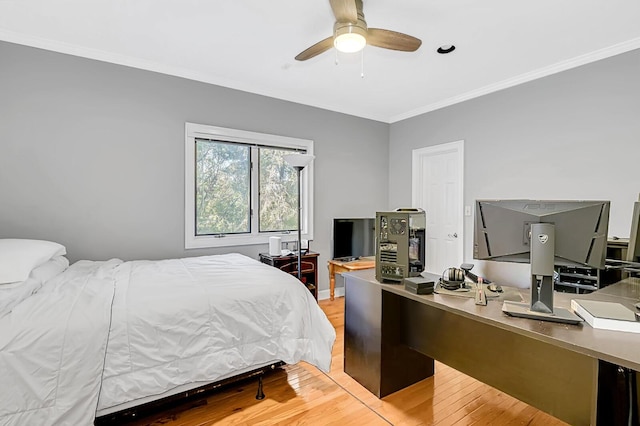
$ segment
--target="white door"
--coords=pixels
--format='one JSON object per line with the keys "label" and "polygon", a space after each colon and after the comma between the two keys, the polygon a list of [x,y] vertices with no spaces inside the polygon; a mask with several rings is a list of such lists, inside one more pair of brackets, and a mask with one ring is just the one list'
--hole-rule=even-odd
{"label": "white door", "polygon": [[412,205],[425,210],[427,224],[425,250],[425,270],[432,273],[440,274],[448,267],[459,267],[463,261],[463,197],[464,141],[459,141],[413,150],[412,157]]}

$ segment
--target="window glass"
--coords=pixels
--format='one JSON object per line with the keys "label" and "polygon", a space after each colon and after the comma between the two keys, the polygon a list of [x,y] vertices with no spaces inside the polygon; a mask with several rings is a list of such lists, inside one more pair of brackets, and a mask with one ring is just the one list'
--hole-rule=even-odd
{"label": "window glass", "polygon": [[[185,123],[185,179],[184,226],[185,248],[190,249],[247,245],[268,244],[271,236],[278,235],[284,241],[297,241],[298,217],[298,175],[296,170],[284,161],[285,155],[293,153],[306,153],[313,156],[313,141],[309,140],[192,123]],[[302,170],[300,177],[302,193],[300,205],[302,239],[313,240],[313,161]]]}
{"label": "window glass", "polygon": [[196,235],[251,233],[250,206],[250,147],[216,141],[202,140],[196,140],[196,183],[195,199],[196,207]]}
{"label": "window glass", "polygon": [[292,231],[297,230],[297,208],[298,186],[296,170],[286,163],[283,157],[292,152],[288,150],[262,147],[259,151],[259,232],[280,231]]}

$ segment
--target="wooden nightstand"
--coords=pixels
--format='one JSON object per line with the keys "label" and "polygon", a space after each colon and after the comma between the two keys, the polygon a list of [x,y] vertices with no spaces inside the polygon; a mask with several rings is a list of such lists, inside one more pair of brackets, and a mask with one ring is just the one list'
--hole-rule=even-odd
{"label": "wooden nightstand", "polygon": [[[319,253],[309,252],[301,256],[301,269],[302,271],[301,278],[302,283],[309,289],[317,301],[318,296],[317,283],[318,283],[317,272],[317,260]],[[267,253],[260,253],[259,256],[261,262],[273,266],[293,275],[297,277],[297,255],[281,256],[272,256]]]}

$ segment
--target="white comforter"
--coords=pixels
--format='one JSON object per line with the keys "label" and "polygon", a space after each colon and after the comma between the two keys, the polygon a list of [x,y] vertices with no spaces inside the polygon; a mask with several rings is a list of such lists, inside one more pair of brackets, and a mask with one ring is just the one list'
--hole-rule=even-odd
{"label": "white comforter", "polygon": [[85,265],[81,267],[71,268],[47,282],[40,290],[14,307],[11,312],[0,318],[0,425],[87,425],[92,423],[98,396],[111,314],[111,304],[114,290],[113,269],[119,262],[108,262],[103,264]]}
{"label": "white comforter", "polygon": [[272,267],[238,254],[158,261],[110,262],[78,262],[58,277],[46,283],[41,290],[0,320],[0,372],[2,379],[0,390],[0,424],[92,424],[96,411],[165,392],[183,384],[211,381],[274,360],[296,363],[301,360],[310,362],[325,371],[329,369],[335,331],[309,292],[295,278]]}

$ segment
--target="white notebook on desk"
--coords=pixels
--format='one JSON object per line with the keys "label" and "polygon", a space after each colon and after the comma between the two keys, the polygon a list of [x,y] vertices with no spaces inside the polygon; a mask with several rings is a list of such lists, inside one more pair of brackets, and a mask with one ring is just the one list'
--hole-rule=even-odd
{"label": "white notebook on desk", "polygon": [[640,333],[640,321],[637,320],[635,312],[629,309],[620,303],[592,300],[572,299],[571,304],[572,310],[594,328],[612,330]]}

